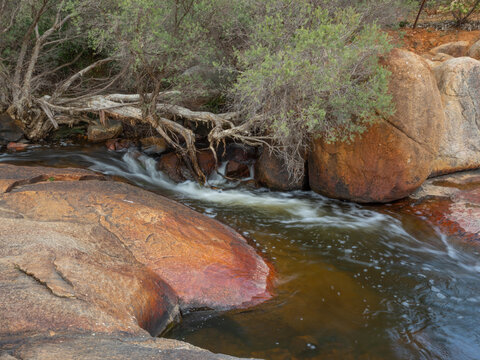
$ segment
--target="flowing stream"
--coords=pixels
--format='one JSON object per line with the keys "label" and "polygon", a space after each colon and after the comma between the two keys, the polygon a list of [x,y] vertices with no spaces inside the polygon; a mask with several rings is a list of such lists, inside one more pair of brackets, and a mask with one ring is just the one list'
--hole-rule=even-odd
{"label": "flowing stream", "polygon": [[192,182],[175,184],[155,169],[155,160],[143,155],[139,157],[131,153],[110,153],[103,147],[64,146],[55,148],[41,147],[21,153],[0,153],[0,162],[61,167],[71,166],[91,169],[106,174],[120,176],[136,185],[176,200],[229,225],[253,241],[259,252],[273,263],[278,273],[275,299],[254,308],[221,313],[204,310],[185,314],[182,322],[165,336],[186,341],[213,351],[238,356],[278,359],[480,359],[480,255],[477,249],[459,246],[418,218],[396,213],[387,206],[369,207],[328,199],[311,192],[278,193],[262,189],[254,190],[227,183],[217,174],[209,181],[213,188],[203,188]]}

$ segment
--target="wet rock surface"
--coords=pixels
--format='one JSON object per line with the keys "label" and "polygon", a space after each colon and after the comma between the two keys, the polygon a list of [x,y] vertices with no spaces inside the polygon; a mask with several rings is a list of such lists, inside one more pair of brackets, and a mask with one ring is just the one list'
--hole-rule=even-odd
{"label": "wet rock surface", "polygon": [[140,139],[140,144],[141,142],[143,152],[147,153],[148,154],[160,154],[166,151],[168,147],[168,146],[166,142],[163,138],[159,137],[152,136],[150,137]]}
{"label": "wet rock surface", "polygon": [[453,174],[430,179],[418,190],[407,199],[398,203],[393,204],[393,208],[398,209],[402,212],[413,215],[427,221],[432,225],[439,228],[440,232],[449,236],[462,243],[480,246],[480,170]]}
{"label": "wet rock surface", "polygon": [[[161,156],[157,164],[157,169],[165,173],[173,181],[178,183],[188,180],[194,181],[192,174],[185,164],[180,155],[174,152],[171,152]],[[213,153],[209,150],[197,152],[198,165],[206,177],[210,176],[215,170],[215,158]]]}
{"label": "wet rock surface", "polygon": [[217,157],[222,161],[234,161],[243,164],[251,165],[255,162],[258,157],[258,149],[254,147],[242,144],[231,143],[224,147],[219,145]]}
{"label": "wet rock surface", "polygon": [[197,359],[224,358],[179,342],[149,337],[160,333],[179,316],[179,310],[195,307],[226,309],[256,304],[269,298],[272,273],[269,267],[241,236],[222,224],[172,201],[126,184],[109,181],[102,176],[85,170],[68,169],[32,168],[0,164],[0,289],[0,320],[0,348],[14,358],[29,359],[68,358],[72,353],[78,358],[100,358],[137,359],[160,358]]}
{"label": "wet rock surface", "polygon": [[19,344],[3,344],[5,351],[0,350],[0,360],[39,360],[77,359],[100,360],[108,359],[117,360],[126,360],[135,359],[148,360],[152,359],[173,360],[228,360],[239,359],[230,356],[219,354],[214,354],[210,352],[180,341],[160,338],[153,338],[145,336],[132,336],[126,335],[118,336],[92,333],[87,334],[79,334],[75,336],[60,334],[56,334],[29,339]]}
{"label": "wet rock surface", "polygon": [[135,147],[135,143],[131,140],[127,139],[120,139],[116,138],[114,139],[110,139],[105,142],[105,146],[106,146],[108,150],[115,151],[124,151],[132,147]]}
{"label": "wet rock surface", "polygon": [[232,179],[239,179],[246,178],[250,176],[250,170],[248,166],[249,165],[243,164],[234,160],[229,160],[226,166],[225,174],[227,178]]}
{"label": "wet rock surface", "polygon": [[11,142],[7,144],[6,148],[10,151],[15,151],[15,152],[19,151],[23,151],[27,149],[28,148],[28,144],[24,143],[15,142]]}

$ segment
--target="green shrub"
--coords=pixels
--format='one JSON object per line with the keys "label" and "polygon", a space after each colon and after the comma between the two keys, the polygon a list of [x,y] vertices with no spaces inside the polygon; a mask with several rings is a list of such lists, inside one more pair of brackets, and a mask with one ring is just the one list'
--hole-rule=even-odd
{"label": "green shrub", "polygon": [[[323,136],[329,141],[349,141],[379,117],[389,115],[393,109],[387,90],[389,73],[378,64],[378,58],[391,49],[385,34],[379,30],[379,26],[398,24],[409,10],[410,0],[90,0],[21,0],[17,2],[0,0],[0,4],[7,4],[6,11],[0,14],[0,88],[0,102],[5,105],[19,97],[18,109],[22,109],[44,94],[55,93],[55,89],[78,70],[102,58],[111,57],[115,60],[79,79],[62,96],[72,98],[111,90],[114,83],[123,91],[136,91],[143,94],[169,89],[180,89],[185,98],[194,98],[213,85],[226,94],[231,106],[242,113],[239,130],[244,138],[267,135],[272,138],[271,145],[284,159],[290,172],[296,177],[302,173],[305,153],[314,136]],[[38,24],[38,35],[43,34],[55,21],[57,15],[69,19],[48,38],[37,55],[32,49],[37,41],[35,28]],[[138,105],[145,112],[156,112],[155,103]],[[12,28],[3,28],[10,18],[15,20]],[[25,56],[21,57],[23,39]],[[28,73],[29,64],[33,66],[33,71]]]}
{"label": "green shrub", "polygon": [[445,13],[450,13],[454,18],[458,25],[460,25],[466,21],[467,21],[470,16],[478,9],[480,5],[480,1],[476,0],[453,0],[451,1],[447,1],[444,5],[439,7],[439,11]]}
{"label": "green shrub", "polygon": [[291,174],[295,177],[302,176],[305,152],[314,136],[323,136],[329,141],[350,141],[354,135],[362,132],[379,117],[389,115],[392,111],[391,97],[387,94],[388,72],[378,64],[378,58],[391,49],[385,34],[380,32],[375,24],[361,25],[362,15],[352,8],[338,10],[333,18],[323,7],[313,5],[309,0],[289,1],[270,0],[265,2],[262,17],[255,28],[249,49],[238,54],[243,69],[232,92],[236,107],[252,121],[255,129],[272,137],[273,145],[284,159]]}

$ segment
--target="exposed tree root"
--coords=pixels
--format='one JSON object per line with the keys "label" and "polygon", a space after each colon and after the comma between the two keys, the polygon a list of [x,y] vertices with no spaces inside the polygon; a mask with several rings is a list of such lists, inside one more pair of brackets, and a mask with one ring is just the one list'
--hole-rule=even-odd
{"label": "exposed tree root", "polygon": [[[80,122],[92,122],[85,114],[96,113],[101,120],[108,117],[132,124],[137,123],[146,123],[158,132],[175,151],[181,155],[185,163],[198,182],[203,183],[207,180],[198,163],[195,142],[195,133],[190,129],[184,126],[177,120],[181,120],[205,124],[210,130],[208,137],[210,148],[217,162],[216,148],[218,144],[229,139],[255,146],[267,144],[268,137],[253,136],[251,126],[248,122],[236,126],[235,121],[240,118],[240,114],[234,113],[215,114],[210,112],[200,111],[193,111],[184,107],[160,102],[155,105],[155,112],[151,114],[146,114],[141,110],[142,97],[138,94],[111,94],[71,99],[51,96],[47,95],[33,101],[38,106],[34,106],[27,112],[21,112],[24,114],[28,113],[30,118],[24,130],[28,137],[34,139],[41,139],[47,136],[49,132],[63,124],[67,124],[71,126]],[[163,100],[175,92],[164,92],[157,95],[156,99]],[[14,111],[10,115],[15,116]]]}

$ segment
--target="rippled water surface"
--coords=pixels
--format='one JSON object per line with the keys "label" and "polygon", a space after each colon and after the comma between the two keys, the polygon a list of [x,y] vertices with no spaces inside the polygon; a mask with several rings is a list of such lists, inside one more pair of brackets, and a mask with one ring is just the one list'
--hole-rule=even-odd
{"label": "rippled water surface", "polygon": [[61,166],[76,166],[123,177],[135,184],[181,202],[231,226],[253,241],[261,253],[273,263],[278,273],[276,298],[252,309],[222,313],[202,311],[185,314],[182,322],[166,336],[187,341],[213,351],[239,356],[273,359],[480,359],[480,256],[475,248],[462,248],[419,219],[395,213],[388,206],[368,207],[327,199],[311,192],[276,193],[264,189],[252,190],[225,183],[219,175],[209,180],[214,189],[202,188],[191,182],[175,185],[155,169],[155,161],[145,156],[137,158],[130,153],[111,153],[100,147],[82,148],[72,146],[56,148],[39,148],[16,154],[0,154],[0,162],[34,165]]}

